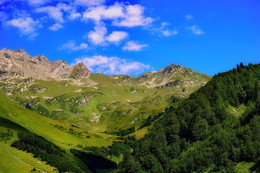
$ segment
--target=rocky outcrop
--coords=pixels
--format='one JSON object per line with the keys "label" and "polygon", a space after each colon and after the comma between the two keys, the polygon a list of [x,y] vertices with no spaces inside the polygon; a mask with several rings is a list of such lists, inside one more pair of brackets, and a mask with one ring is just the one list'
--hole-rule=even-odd
{"label": "rocky outcrop", "polygon": [[15,73],[23,75],[29,77],[42,79],[43,78],[65,79],[72,78],[76,79],[87,78],[90,76],[90,72],[88,68],[82,63],[77,64],[72,66],[68,64],[64,61],[59,60],[51,62],[44,56],[40,55],[32,57],[25,51],[21,49],[17,50],[3,49],[1,50],[0,51],[0,74],[4,74]]}
{"label": "rocky outcrop", "polygon": [[73,79],[78,79],[82,78],[89,77],[90,73],[88,69],[83,62],[81,62],[75,65],[74,66],[72,71],[70,75],[70,77],[75,78]]}
{"label": "rocky outcrop", "polygon": [[186,68],[182,66],[174,64],[172,64],[158,71],[154,72],[149,72],[145,73],[137,78],[138,82],[140,85],[144,85],[151,88],[155,87],[157,88],[174,87],[179,86],[183,86],[187,87],[191,85],[195,85],[202,86],[206,84],[206,83],[210,78],[210,76],[204,75],[196,72],[189,68]]}

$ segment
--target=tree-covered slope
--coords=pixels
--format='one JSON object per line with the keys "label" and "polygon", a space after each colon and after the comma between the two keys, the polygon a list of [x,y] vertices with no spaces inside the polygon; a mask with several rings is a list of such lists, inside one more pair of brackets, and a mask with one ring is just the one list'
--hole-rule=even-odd
{"label": "tree-covered slope", "polygon": [[177,109],[171,108],[166,111],[161,119],[155,123],[153,127],[148,134],[135,145],[133,152],[125,155],[123,163],[120,166],[120,172],[136,172],[140,171],[149,172],[219,172],[259,171],[260,141],[260,95],[259,91],[260,77],[260,64],[245,66],[241,63],[236,69],[214,76],[212,80],[180,104]]}

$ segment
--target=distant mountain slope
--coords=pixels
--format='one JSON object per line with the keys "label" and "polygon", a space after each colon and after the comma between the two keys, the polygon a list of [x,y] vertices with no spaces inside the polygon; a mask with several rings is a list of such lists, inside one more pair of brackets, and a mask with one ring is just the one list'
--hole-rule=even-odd
{"label": "distant mountain slope", "polygon": [[260,128],[260,64],[245,66],[241,64],[231,71],[219,74],[213,77],[211,81],[194,93],[190,95],[189,99],[182,101],[177,108],[171,108],[166,111],[160,120],[156,122],[148,134],[135,145],[133,154],[126,154],[124,161],[119,172],[214,172],[242,172],[241,167],[243,171],[254,172],[259,172],[260,140],[259,132]]}
{"label": "distant mountain slope", "polygon": [[139,84],[144,85],[150,87],[155,87],[162,88],[172,86],[183,86],[182,90],[185,90],[185,86],[194,86],[199,84],[203,85],[203,81],[206,79],[210,79],[211,77],[196,72],[189,68],[186,68],[179,65],[172,64],[156,72],[148,72],[142,75],[137,78],[139,83]]}
{"label": "distant mountain slope", "polygon": [[57,60],[59,61],[50,62],[46,57],[41,55],[32,57],[23,50],[21,49],[17,50],[3,49],[1,50],[0,51],[0,74],[9,73],[16,73],[24,75],[28,77],[39,78],[53,78],[57,79],[76,78],[87,78],[90,74],[90,72],[84,64],[82,63],[77,64],[73,66],[68,65],[65,61]]}
{"label": "distant mountain slope", "polygon": [[212,77],[195,72],[188,68],[177,65],[171,65],[157,72],[149,72],[135,78],[130,76],[122,75],[118,75],[110,76],[102,74],[91,74],[84,64],[80,63],[71,67],[62,61],[49,62],[47,58],[43,56],[30,57],[24,50],[16,50],[2,49],[0,52],[0,67],[2,67],[2,74],[0,74],[0,86],[4,91],[12,100],[29,109],[47,117],[72,125],[93,131],[106,132],[110,133],[131,128],[137,129],[144,124],[148,117],[152,118],[165,109],[180,100],[188,96],[206,83]]}

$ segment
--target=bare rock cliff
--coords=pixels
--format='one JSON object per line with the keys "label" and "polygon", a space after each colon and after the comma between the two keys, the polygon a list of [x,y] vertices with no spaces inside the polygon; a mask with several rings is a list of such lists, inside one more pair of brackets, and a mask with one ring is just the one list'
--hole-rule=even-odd
{"label": "bare rock cliff", "polygon": [[25,51],[21,49],[17,50],[4,49],[0,50],[0,72],[1,74],[10,73],[15,73],[34,78],[40,78],[40,79],[44,78],[65,79],[72,78],[76,79],[87,78],[90,76],[90,72],[88,68],[82,63],[77,64],[72,66],[67,64],[65,61],[59,60],[51,62],[44,56],[40,55],[32,57]]}

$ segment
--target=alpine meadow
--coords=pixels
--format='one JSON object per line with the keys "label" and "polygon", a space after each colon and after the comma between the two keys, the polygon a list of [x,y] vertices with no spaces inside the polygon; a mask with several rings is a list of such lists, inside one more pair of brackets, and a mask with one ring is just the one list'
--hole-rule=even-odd
{"label": "alpine meadow", "polygon": [[53,0],[0,0],[0,173],[149,173],[256,173],[260,172],[260,5],[259,0],[221,0],[217,1],[169,0],[162,1],[152,0]]}

